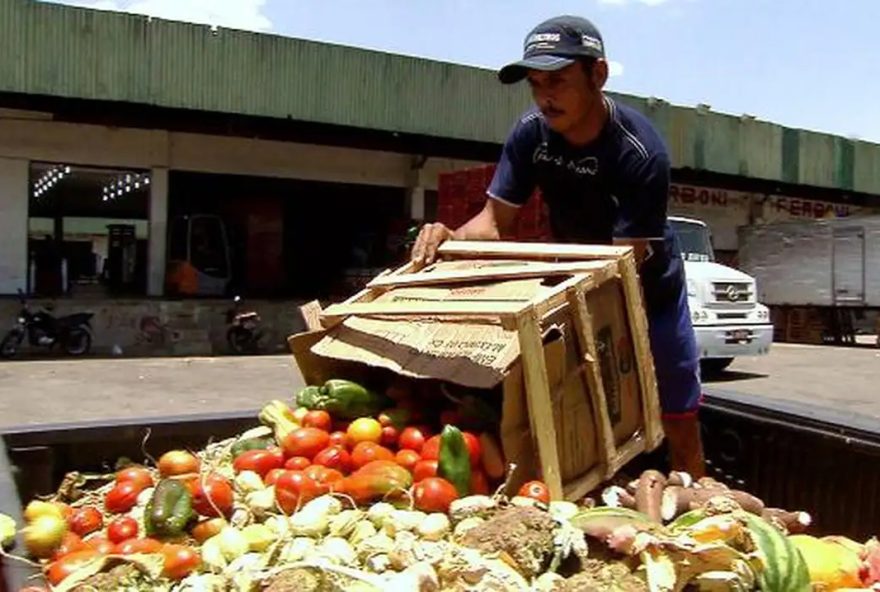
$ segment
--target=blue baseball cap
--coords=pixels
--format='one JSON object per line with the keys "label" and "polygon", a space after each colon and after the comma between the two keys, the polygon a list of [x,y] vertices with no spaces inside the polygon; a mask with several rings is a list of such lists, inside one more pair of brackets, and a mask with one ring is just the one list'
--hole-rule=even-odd
{"label": "blue baseball cap", "polygon": [[582,57],[605,58],[604,44],[600,32],[588,19],[566,15],[552,18],[543,22],[534,28],[526,37],[524,42],[523,59],[503,67],[498,73],[499,80],[505,84],[517,83],[526,77],[529,70],[555,71],[567,67]]}

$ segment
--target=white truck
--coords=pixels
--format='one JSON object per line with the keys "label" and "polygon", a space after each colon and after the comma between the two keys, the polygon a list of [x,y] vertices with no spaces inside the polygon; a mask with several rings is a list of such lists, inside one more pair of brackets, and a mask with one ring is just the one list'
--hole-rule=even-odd
{"label": "white truck", "polygon": [[706,223],[695,219],[671,216],[669,220],[678,238],[684,260],[687,285],[688,301],[704,373],[718,372],[729,366],[735,357],[768,354],[773,338],[773,327],[769,317],[769,309],[757,300],[758,291],[755,278],[744,273],[715,262],[710,231]]}

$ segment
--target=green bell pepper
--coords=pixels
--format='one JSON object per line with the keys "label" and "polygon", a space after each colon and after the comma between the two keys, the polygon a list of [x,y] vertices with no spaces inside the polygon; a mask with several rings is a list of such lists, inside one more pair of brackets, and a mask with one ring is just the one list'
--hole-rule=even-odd
{"label": "green bell pepper", "polygon": [[313,410],[323,410],[331,414],[334,418],[347,419],[354,419],[367,416],[374,416],[390,405],[391,401],[383,395],[368,390],[364,387],[354,382],[340,379],[332,379],[327,381],[320,387],[307,387],[300,392],[297,397],[297,405]]}
{"label": "green bell pepper", "polygon": [[471,484],[471,464],[469,450],[462,433],[458,428],[452,425],[446,425],[441,434],[438,467],[439,476],[452,483],[461,498],[469,495]]}
{"label": "green bell pepper", "polygon": [[145,509],[144,522],[147,535],[151,536],[155,535],[171,537],[179,535],[183,533],[188,522],[193,518],[192,497],[186,486],[182,481],[174,479],[164,479],[157,485]]}

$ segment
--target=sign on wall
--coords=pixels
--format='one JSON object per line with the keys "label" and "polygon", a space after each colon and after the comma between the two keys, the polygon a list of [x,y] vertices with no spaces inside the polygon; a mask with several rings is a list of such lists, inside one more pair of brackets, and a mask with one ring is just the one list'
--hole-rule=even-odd
{"label": "sign on wall", "polygon": [[858,206],[794,197],[745,192],[677,183],[671,183],[668,214],[695,218],[707,223],[712,231],[715,249],[734,251],[739,249],[737,228],[744,225],[807,219],[819,219],[831,217],[844,217],[873,212]]}
{"label": "sign on wall", "polygon": [[669,214],[674,215],[695,218],[707,223],[712,231],[714,247],[717,250],[738,250],[737,226],[748,224],[751,194],[729,190],[674,183],[670,185]]}
{"label": "sign on wall", "polygon": [[845,217],[865,213],[861,207],[847,204],[836,204],[823,201],[774,195],[769,197],[762,207],[761,222],[774,222],[799,219],[818,219],[838,217]]}

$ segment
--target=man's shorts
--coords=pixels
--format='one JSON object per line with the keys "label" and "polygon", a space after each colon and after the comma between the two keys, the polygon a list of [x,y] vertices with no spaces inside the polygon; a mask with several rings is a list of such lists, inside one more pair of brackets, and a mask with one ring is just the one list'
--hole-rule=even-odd
{"label": "man's shorts", "polygon": [[702,395],[700,377],[699,355],[687,300],[686,288],[683,284],[679,296],[673,305],[652,313],[648,317],[650,342],[655,368],[661,407],[664,417],[673,417],[693,414],[699,407]]}

